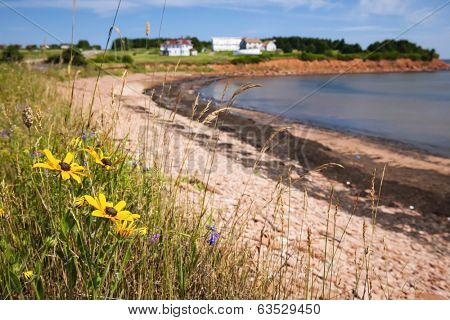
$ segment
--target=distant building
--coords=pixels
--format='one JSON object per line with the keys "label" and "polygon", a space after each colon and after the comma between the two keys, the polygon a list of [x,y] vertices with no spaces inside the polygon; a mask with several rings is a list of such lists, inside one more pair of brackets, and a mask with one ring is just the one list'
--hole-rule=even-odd
{"label": "distant building", "polygon": [[277,50],[277,47],[275,43],[275,40],[269,40],[264,42],[263,41],[261,49],[262,51],[273,52]]}
{"label": "distant building", "polygon": [[213,37],[212,40],[212,47],[213,51],[217,52],[224,51],[235,51],[240,49],[240,46],[242,39],[241,37]]}
{"label": "distant building", "polygon": [[177,39],[169,40],[168,40],[163,43],[160,47],[160,54],[166,56],[186,56],[195,55],[198,53],[197,52],[193,47],[191,40],[182,38]]}
{"label": "distant building", "polygon": [[234,55],[260,55],[262,50],[263,44],[260,39],[252,38],[243,38],[240,43],[240,48],[234,52]]}
{"label": "distant building", "polygon": [[259,50],[261,51],[263,44],[260,39],[254,38],[243,38],[240,44],[240,49],[243,50],[249,50],[253,49]]}
{"label": "distant building", "polygon": [[61,49],[65,50],[69,49],[71,45],[69,44],[61,44],[60,47]]}

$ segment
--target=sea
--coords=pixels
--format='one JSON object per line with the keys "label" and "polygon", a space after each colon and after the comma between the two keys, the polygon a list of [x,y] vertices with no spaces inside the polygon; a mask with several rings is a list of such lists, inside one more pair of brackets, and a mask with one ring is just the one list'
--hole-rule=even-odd
{"label": "sea", "polygon": [[287,120],[308,123],[325,128],[343,131],[395,141],[404,145],[450,158],[450,72],[436,72],[362,74],[303,76],[269,77],[239,78],[222,80],[212,83],[201,89],[202,97],[220,101],[229,99],[240,86],[247,83],[256,83],[262,86],[247,91],[238,96],[234,106],[267,113]]}

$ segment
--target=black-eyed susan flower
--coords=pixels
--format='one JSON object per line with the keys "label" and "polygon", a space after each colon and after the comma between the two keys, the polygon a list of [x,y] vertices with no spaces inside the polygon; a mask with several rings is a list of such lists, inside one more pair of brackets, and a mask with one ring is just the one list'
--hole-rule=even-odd
{"label": "black-eyed susan flower", "polygon": [[106,157],[101,149],[102,148],[97,148],[97,150],[91,147],[87,147],[89,148],[83,149],[87,152],[94,158],[95,162],[103,167],[107,170],[111,170],[113,164],[112,163],[110,159],[110,157]]}
{"label": "black-eyed susan flower", "polygon": [[22,275],[26,280],[30,280],[33,276],[34,275],[33,271],[29,270],[25,271],[22,274]]}
{"label": "black-eyed susan flower", "polygon": [[141,217],[137,214],[132,214],[131,212],[123,210],[126,205],[126,201],[120,201],[114,206],[112,202],[107,202],[105,195],[100,192],[97,198],[88,195],[84,196],[86,200],[90,205],[96,209],[92,212],[92,216],[104,218],[109,219],[113,221],[133,221]]}
{"label": "black-eyed susan flower", "polygon": [[146,227],[136,228],[133,221],[116,221],[115,224],[115,229],[116,233],[119,237],[123,237],[123,238],[132,236],[137,234],[142,236],[147,234],[147,230],[148,230]]}
{"label": "black-eyed susan flower", "polygon": [[86,196],[80,196],[82,197],[77,197],[74,202],[74,204],[76,208],[80,208],[87,204],[88,203],[85,197]]}
{"label": "black-eyed susan flower", "polygon": [[5,212],[3,208],[0,208],[0,218],[3,218],[5,216]]}
{"label": "black-eyed susan flower", "polygon": [[69,152],[62,161],[55,158],[52,154],[50,150],[46,149],[41,152],[46,156],[47,160],[45,163],[37,163],[33,165],[33,168],[43,168],[54,171],[58,171],[60,173],[63,180],[67,180],[72,178],[79,183],[81,183],[81,177],[87,175],[82,171],[85,171],[85,168],[79,165],[73,161],[73,154]]}

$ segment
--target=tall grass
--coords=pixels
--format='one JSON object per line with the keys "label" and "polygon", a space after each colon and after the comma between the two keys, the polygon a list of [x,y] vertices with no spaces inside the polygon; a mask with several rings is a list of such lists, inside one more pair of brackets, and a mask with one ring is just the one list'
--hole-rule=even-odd
{"label": "tall grass", "polygon": [[[93,299],[107,298],[148,299],[217,299],[262,298],[263,290],[257,291],[241,286],[251,280],[252,273],[246,252],[220,237],[216,243],[210,244],[211,229],[207,227],[215,223],[193,204],[178,200],[179,183],[163,176],[157,168],[143,169],[134,158],[129,156],[123,145],[115,145],[104,128],[96,128],[95,133],[82,133],[83,124],[77,122],[76,110],[69,116],[69,101],[64,100],[48,79],[17,66],[1,65],[0,79],[2,84],[0,127],[9,132],[1,137],[0,206],[6,213],[0,219],[0,296],[4,299],[22,298]],[[112,225],[107,219],[95,218],[88,207],[77,208],[73,203],[76,198],[85,195],[94,195],[102,191],[110,201],[126,200],[129,211],[142,215],[138,225],[148,228],[148,235],[123,238],[117,236]],[[33,163],[44,162],[39,151],[48,148],[60,159],[68,151],[74,152],[77,163],[86,162],[90,172],[80,185],[73,181],[63,181],[51,171],[32,169]],[[82,149],[89,146],[99,146],[113,158],[113,170],[106,171],[88,159]],[[22,105],[31,106],[33,121],[29,131],[22,122]],[[32,277],[23,275],[27,271],[33,271]]]}

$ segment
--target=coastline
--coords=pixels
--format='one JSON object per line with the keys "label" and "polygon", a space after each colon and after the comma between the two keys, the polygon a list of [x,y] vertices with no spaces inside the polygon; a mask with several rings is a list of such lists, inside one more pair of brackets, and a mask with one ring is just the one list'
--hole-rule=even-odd
{"label": "coastline", "polygon": [[[445,154],[438,151],[431,150],[439,147],[430,144],[428,149],[409,142],[380,136],[369,131],[366,132],[342,127],[343,126],[322,124],[317,121],[309,121],[297,119],[291,119],[274,114],[258,110],[252,107],[242,105],[231,108],[231,112],[239,113],[251,117],[255,120],[269,118],[271,117],[280,121],[285,124],[295,124],[307,127],[330,132],[338,132],[348,136],[356,137],[381,144],[383,144],[395,149],[399,152],[404,151],[413,151],[420,154],[450,159],[450,155]],[[259,78],[264,78],[261,76],[226,76],[209,81],[205,81],[202,87],[206,87],[216,81],[229,80],[239,80]],[[215,98],[206,96],[198,91],[200,97],[204,103],[211,101],[216,107],[220,106],[221,102]],[[276,75],[267,77],[274,78],[298,77],[305,76],[311,76],[309,75]],[[368,73],[354,73],[349,75],[372,74],[390,74],[393,72],[386,72],[382,73],[374,72]],[[450,72],[450,71],[435,71],[438,72]],[[331,77],[336,74],[330,74]],[[261,120],[261,124],[265,121]],[[424,72],[416,72],[420,73]]]}
{"label": "coastline", "polygon": [[[305,151],[304,159],[299,159],[295,150],[285,151],[279,149],[271,151],[277,156],[291,160],[296,160],[309,167],[318,167],[326,163],[340,163],[350,170],[341,171],[333,168],[324,173],[327,177],[345,184],[349,182],[354,185],[355,193],[367,194],[363,184],[367,182],[374,168],[380,171],[385,164],[389,163],[386,175],[387,182],[384,186],[387,196],[386,200],[393,206],[406,208],[410,207],[425,214],[435,214],[441,216],[450,216],[450,204],[448,190],[450,190],[450,158],[426,151],[399,141],[359,134],[354,132],[329,128],[324,128],[314,124],[279,119],[269,125],[265,125],[274,115],[248,109],[232,107],[227,115],[219,118],[223,122],[222,129],[232,125],[238,125],[249,127],[256,132],[268,132],[272,133],[278,130],[287,130],[283,137],[289,140],[293,140],[296,146],[312,145],[315,150]],[[178,80],[171,83],[171,93],[162,101],[167,107],[174,103],[175,98],[180,92],[184,95],[179,100],[176,112],[184,116],[191,116],[191,107],[195,100],[199,89],[214,81],[237,77],[234,75],[220,75],[209,77],[196,77],[186,80]],[[207,103],[208,99],[202,99],[198,108],[200,111]],[[222,106],[216,102],[210,112],[218,109]],[[262,144],[260,140],[252,144],[257,147]],[[245,142],[250,142],[244,137],[240,138]],[[161,86],[156,86],[156,91],[161,90]],[[355,157],[360,158],[356,162]]]}
{"label": "coastline", "polygon": [[[450,65],[442,60],[436,59],[429,61],[413,61],[409,59],[385,60],[375,61],[356,59],[349,61],[332,60],[314,61],[304,61],[293,58],[284,58],[265,61],[255,64],[244,64],[240,65],[226,64],[211,64],[206,66],[212,70],[212,73],[230,76],[278,76],[301,75],[333,75],[343,73],[378,73],[413,72],[424,72],[445,71],[450,70]],[[189,66],[181,64],[189,70]]]}

